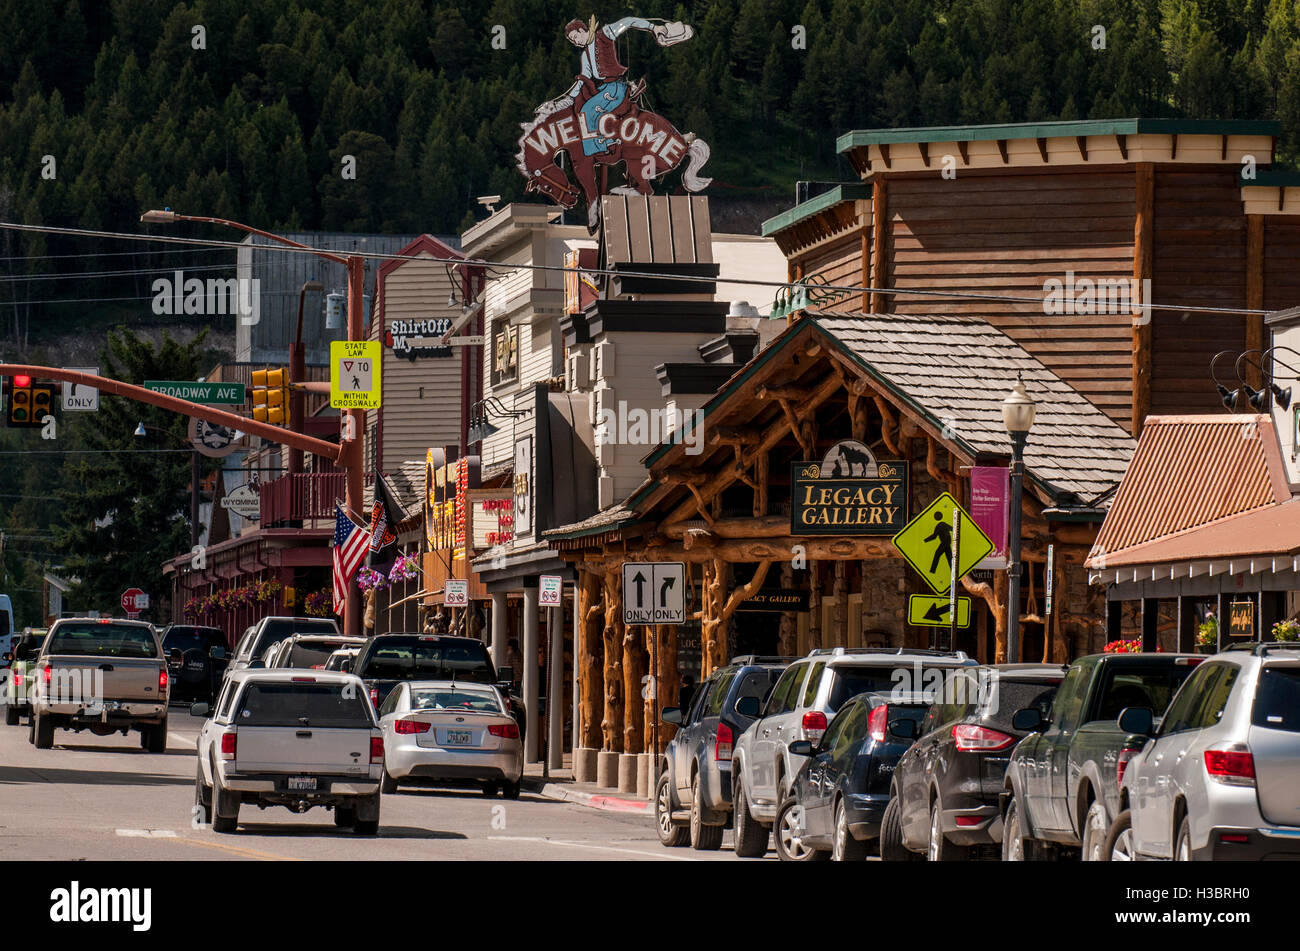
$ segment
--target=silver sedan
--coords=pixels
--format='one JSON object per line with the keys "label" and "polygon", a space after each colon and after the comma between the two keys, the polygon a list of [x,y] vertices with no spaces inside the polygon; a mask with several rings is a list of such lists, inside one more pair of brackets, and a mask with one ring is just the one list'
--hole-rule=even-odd
{"label": "silver sedan", "polygon": [[496,686],[446,681],[414,681],[401,683],[391,691],[378,711],[384,738],[383,792],[396,793],[398,785],[437,785],[467,782],[482,782],[485,795],[494,796],[501,792],[508,798],[518,798],[523,767],[523,753],[518,726]]}

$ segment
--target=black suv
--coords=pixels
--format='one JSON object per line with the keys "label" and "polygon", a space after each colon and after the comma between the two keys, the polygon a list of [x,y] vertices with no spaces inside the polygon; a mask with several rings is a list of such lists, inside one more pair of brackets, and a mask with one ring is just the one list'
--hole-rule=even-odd
{"label": "black suv", "polygon": [[412,633],[391,633],[371,636],[360,648],[356,660],[344,662],[344,668],[360,677],[369,692],[372,702],[377,710],[393,688],[402,681],[453,680],[496,685],[508,700],[512,715],[519,724],[522,739],[526,717],[521,698],[511,694],[514,671],[509,667],[495,668],[485,644],[476,638]]}
{"label": "black suv", "polygon": [[167,658],[170,678],[170,702],[204,702],[212,704],[229,661],[226,636],[220,628],[172,623],[162,633],[163,654]]}
{"label": "black suv", "polygon": [[[669,847],[684,845],[688,839],[693,849],[718,850],[732,809],[731,758],[734,741],[753,723],[754,712],[794,658],[747,656],[733,658],[730,664],[715,671],[694,694],[686,711],[673,707],[662,709],[662,721],[679,727],[665,751],[666,769],[657,781],[654,800],[657,828],[661,843]],[[752,709],[748,715],[737,710],[737,704]]]}
{"label": "black suv", "polygon": [[1037,664],[1003,664],[951,671],[919,727],[919,739],[901,758],[893,774],[892,797],[883,822],[880,857],[885,860],[908,860],[927,856],[930,861],[967,860],[977,848],[987,853],[1000,849],[1002,834],[999,801],[1012,748],[1027,734],[1012,724],[1015,711],[1032,707],[1045,717],[1065,674],[1065,667]]}

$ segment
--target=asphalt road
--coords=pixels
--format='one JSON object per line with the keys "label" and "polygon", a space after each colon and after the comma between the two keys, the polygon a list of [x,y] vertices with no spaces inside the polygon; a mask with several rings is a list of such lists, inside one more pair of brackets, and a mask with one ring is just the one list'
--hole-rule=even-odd
{"label": "asphalt road", "polygon": [[660,847],[650,819],[546,799],[526,792],[516,801],[486,798],[477,790],[404,790],[383,797],[379,837],[366,839],[334,828],[330,811],[316,808],[298,816],[283,808],[242,807],[238,832],[224,835],[193,823],[195,743],[201,722],[180,707],[172,707],[167,753],[152,755],[140,749],[137,734],[97,737],[88,732],[57,731],[52,750],[36,750],[28,741],[28,728],[0,726],[0,862],[16,860],[421,860],[738,861],[731,853],[731,834],[728,830],[722,851],[710,853]]}

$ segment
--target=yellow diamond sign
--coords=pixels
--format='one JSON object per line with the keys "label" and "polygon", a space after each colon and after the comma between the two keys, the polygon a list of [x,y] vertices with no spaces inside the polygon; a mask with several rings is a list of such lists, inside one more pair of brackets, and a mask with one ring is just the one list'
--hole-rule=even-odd
{"label": "yellow diamond sign", "polygon": [[381,373],[382,351],[380,341],[332,341],[330,345],[330,407],[345,409],[362,409],[379,408],[381,404]]}
{"label": "yellow diamond sign", "polygon": [[959,550],[957,557],[957,578],[963,577],[993,550],[993,544],[951,494],[944,492],[893,537],[895,547],[936,594],[945,594],[950,590],[953,551],[953,511],[961,510]]}

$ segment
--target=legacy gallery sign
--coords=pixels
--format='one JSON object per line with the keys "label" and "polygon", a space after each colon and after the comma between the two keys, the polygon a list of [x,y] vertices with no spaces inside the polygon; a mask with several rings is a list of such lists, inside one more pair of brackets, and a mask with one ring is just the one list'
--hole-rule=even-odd
{"label": "legacy gallery sign", "polygon": [[864,536],[896,534],[906,524],[908,512],[908,470],[906,461],[877,462],[870,450],[860,442],[848,440],[834,445],[821,462],[799,462],[792,465],[791,535],[835,535]]}

